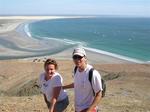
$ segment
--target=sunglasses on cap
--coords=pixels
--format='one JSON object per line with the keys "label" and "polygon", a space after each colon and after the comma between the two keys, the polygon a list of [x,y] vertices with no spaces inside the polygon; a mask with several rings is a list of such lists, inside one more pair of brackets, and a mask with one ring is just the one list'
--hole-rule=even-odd
{"label": "sunglasses on cap", "polygon": [[74,55],[73,58],[75,60],[80,60],[84,57],[78,55]]}

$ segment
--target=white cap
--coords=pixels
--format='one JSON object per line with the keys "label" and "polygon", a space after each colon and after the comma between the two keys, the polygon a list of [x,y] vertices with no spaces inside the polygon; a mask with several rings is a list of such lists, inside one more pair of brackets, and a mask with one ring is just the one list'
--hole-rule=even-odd
{"label": "white cap", "polygon": [[82,48],[75,48],[72,55],[75,56],[73,55],[78,55],[84,57],[82,56],[86,56],[85,50]]}

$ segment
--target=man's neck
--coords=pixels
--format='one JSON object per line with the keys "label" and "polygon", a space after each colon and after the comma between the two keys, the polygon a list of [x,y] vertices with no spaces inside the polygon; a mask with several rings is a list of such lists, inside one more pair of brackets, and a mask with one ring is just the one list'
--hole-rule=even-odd
{"label": "man's neck", "polygon": [[78,67],[79,71],[80,72],[84,71],[86,69],[87,65],[88,64],[85,64],[80,67]]}

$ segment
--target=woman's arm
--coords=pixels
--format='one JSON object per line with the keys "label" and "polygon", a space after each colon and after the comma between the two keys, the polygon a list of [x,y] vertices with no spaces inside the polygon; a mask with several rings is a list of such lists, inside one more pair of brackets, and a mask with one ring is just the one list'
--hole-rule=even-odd
{"label": "woman's arm", "polygon": [[54,108],[57,101],[57,99],[60,93],[60,91],[62,87],[60,86],[58,87],[54,87],[53,90],[53,96],[51,100],[51,106],[49,112],[55,112],[55,108]]}
{"label": "woman's arm", "polygon": [[63,89],[67,89],[74,88],[74,83],[71,83],[71,84],[63,86]]}

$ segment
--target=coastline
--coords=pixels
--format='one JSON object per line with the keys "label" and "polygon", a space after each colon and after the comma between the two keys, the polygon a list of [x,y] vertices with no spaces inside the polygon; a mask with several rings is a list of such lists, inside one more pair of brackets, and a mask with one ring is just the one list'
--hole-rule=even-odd
{"label": "coastline", "polygon": [[[0,20],[7,21],[6,26],[4,24],[4,26],[3,30],[1,30],[0,35],[1,45],[2,43],[2,42],[7,44],[8,43],[13,46],[2,46],[0,47],[0,51],[2,51],[0,54],[0,59],[21,59],[28,58],[28,59],[36,57],[46,57],[50,56],[59,59],[68,59],[70,60],[72,56],[71,55],[73,48],[77,45],[75,44],[65,45],[63,40],[59,42],[59,45],[55,45],[54,42],[58,43],[58,40],[52,39],[53,42],[50,42],[48,39],[43,41],[42,39],[42,41],[39,39],[31,37],[32,36],[28,33],[24,31],[25,24],[26,25],[27,25],[32,22],[35,22],[47,19],[51,19],[70,18],[82,18],[82,16],[69,16],[71,17],[65,16],[31,16],[27,17],[27,16],[20,17],[16,16],[11,16],[13,17],[0,17]],[[113,54],[103,51],[98,52],[90,48],[85,48],[87,52],[89,61],[93,63],[144,63],[141,61],[130,59],[125,58],[127,57],[123,57]],[[14,47],[16,49],[11,49],[10,47]],[[6,29],[5,27],[9,27],[7,29],[8,30],[4,30]],[[12,23],[10,22],[13,21]],[[8,26],[13,26],[11,27]],[[70,48],[72,49],[67,49]]]}

